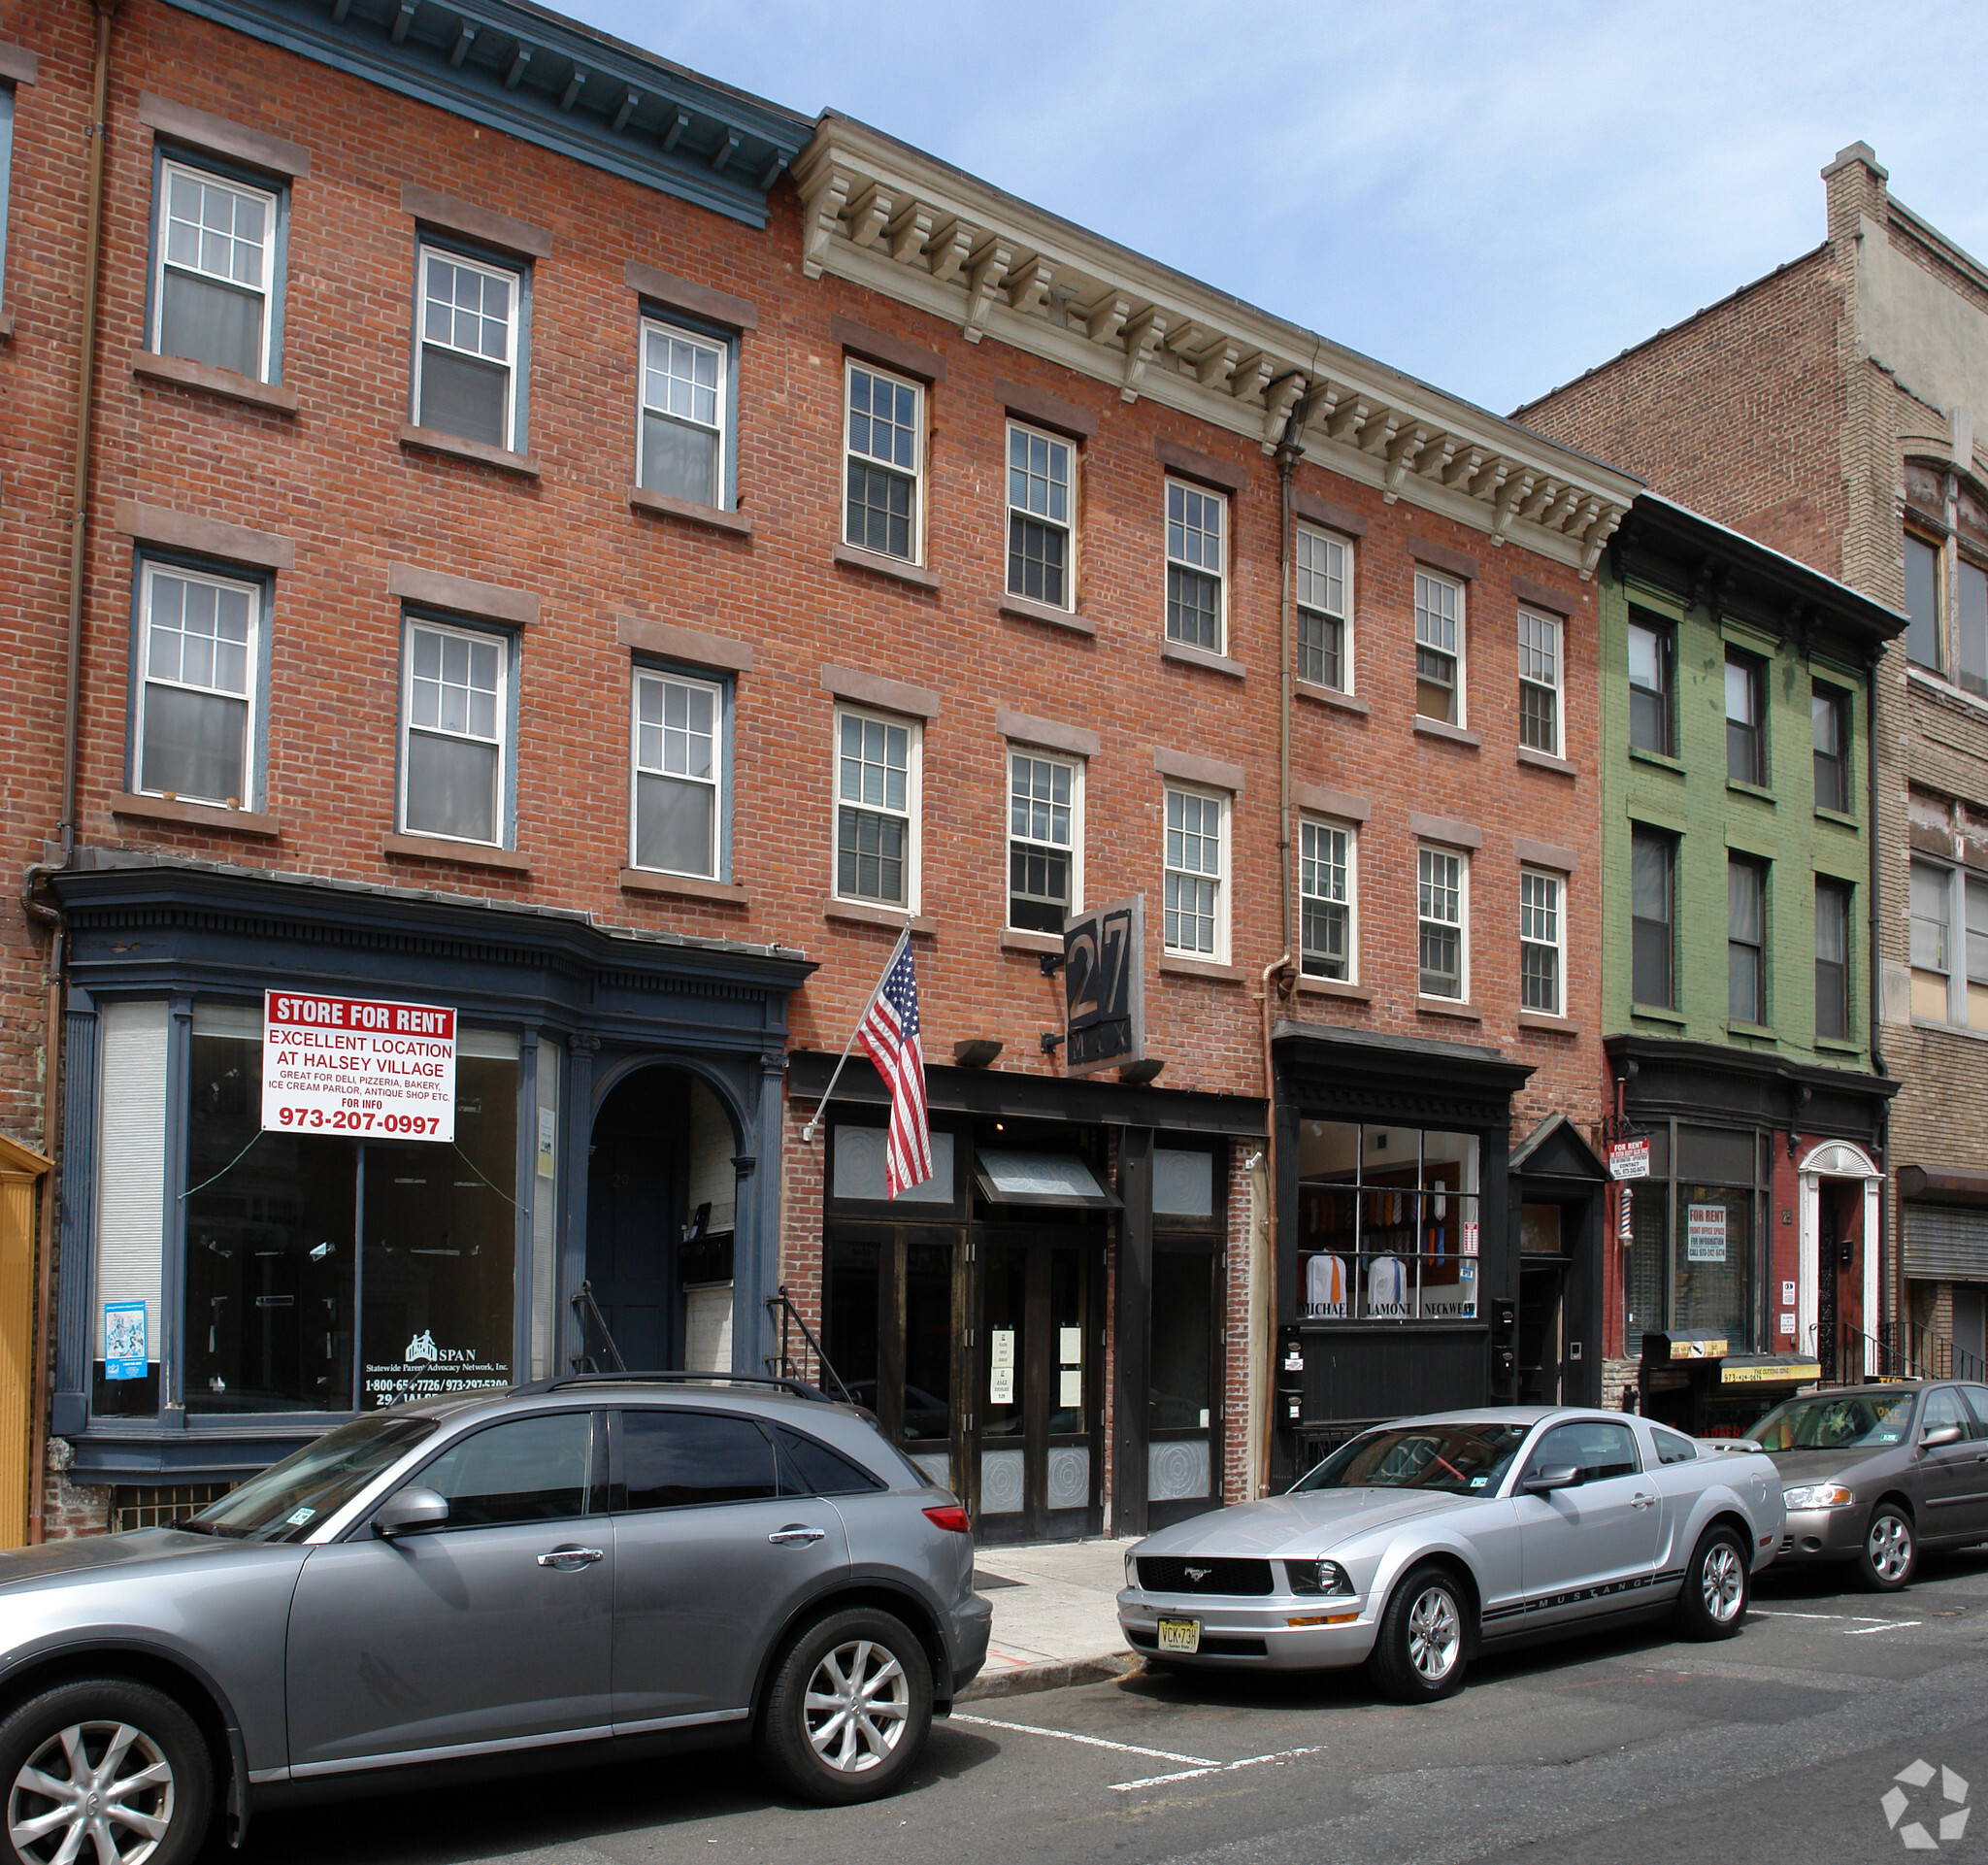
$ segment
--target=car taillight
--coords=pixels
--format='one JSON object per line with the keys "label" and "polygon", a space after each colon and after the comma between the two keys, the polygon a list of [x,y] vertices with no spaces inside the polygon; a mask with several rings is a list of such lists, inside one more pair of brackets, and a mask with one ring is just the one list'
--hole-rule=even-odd
{"label": "car taillight", "polygon": [[965,1534],[971,1532],[971,1521],[967,1512],[957,1504],[928,1508],[923,1511],[926,1518],[942,1529]]}

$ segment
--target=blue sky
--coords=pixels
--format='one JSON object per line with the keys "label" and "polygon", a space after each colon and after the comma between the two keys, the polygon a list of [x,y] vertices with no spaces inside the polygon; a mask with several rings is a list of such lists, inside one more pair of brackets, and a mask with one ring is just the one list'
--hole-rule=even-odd
{"label": "blue sky", "polygon": [[1531,0],[1500,7],[1441,0],[1184,3],[1180,0],[954,0],[947,6],[878,0],[856,9],[807,0],[691,0],[667,8],[631,0],[554,0],[564,12],[712,76],[806,112],[836,107],[1125,244],[1491,408],[1504,412],[1816,245],[1824,233],[1821,166],[1853,140],[1872,144],[1899,198],[1978,257],[1988,253],[1988,6],[1768,0]]}

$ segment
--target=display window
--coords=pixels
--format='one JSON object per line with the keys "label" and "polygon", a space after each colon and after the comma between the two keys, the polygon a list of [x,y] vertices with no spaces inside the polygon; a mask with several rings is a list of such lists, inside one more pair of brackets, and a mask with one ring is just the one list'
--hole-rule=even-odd
{"label": "display window", "polygon": [[1298,1319],[1331,1321],[1471,1321],[1478,1316],[1479,1225],[1478,1140],[1469,1133],[1308,1120],[1301,1129],[1299,1170],[1300,1273]]}

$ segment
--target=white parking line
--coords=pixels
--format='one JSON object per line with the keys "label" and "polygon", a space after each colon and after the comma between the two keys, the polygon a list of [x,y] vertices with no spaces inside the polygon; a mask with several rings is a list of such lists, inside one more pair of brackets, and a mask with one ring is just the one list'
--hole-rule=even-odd
{"label": "white parking line", "polygon": [[1804,1612],[1785,1609],[1752,1609],[1754,1615],[1765,1617],[1791,1617],[1837,1622],[1855,1622],[1844,1636],[1855,1636],[1892,1629],[1900,1629],[1921,1625],[1919,1620],[1901,1621],[1878,1615],[1871,1615]]}
{"label": "white parking line", "polygon": [[1887,1621],[1857,1626],[1844,1635],[1849,1636],[1856,1636],[1893,1629],[1900,1629],[1920,1625],[1921,1621]]}
{"label": "white parking line", "polygon": [[1127,1792],[1276,1762],[1280,1762],[1321,1752],[1321,1747],[1310,1747],[1252,1756],[1226,1763],[1056,1729],[955,1713],[950,1720],[1019,1733],[1027,1733],[1114,1751],[1189,1764],[1179,1771],[1110,1785],[1111,1791]]}

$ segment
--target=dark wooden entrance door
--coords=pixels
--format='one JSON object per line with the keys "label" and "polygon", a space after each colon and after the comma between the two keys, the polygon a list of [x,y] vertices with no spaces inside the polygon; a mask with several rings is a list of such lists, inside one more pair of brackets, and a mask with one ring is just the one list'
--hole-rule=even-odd
{"label": "dark wooden entrance door", "polygon": [[1521,1265],[1517,1328],[1517,1397],[1520,1404],[1553,1406],[1562,1405],[1564,1267],[1556,1263],[1526,1263]]}
{"label": "dark wooden entrance door", "polygon": [[1101,1522],[1103,1350],[1100,1252],[1093,1232],[1044,1225],[977,1226],[973,1250],[977,1308],[967,1451],[977,1534],[986,1543],[1070,1538],[1097,1532]]}
{"label": "dark wooden entrance door", "polygon": [[689,1083],[681,1074],[660,1067],[644,1069],[619,1082],[595,1118],[588,1174],[586,1279],[628,1370],[670,1370],[680,1365],[682,1342],[678,1284],[678,1243],[685,1216]]}
{"label": "dark wooden entrance door", "polygon": [[1837,1381],[1839,1354],[1838,1290],[1840,1272],[1840,1219],[1839,1203],[1832,1186],[1824,1185],[1818,1203],[1817,1283],[1817,1354],[1824,1382]]}

